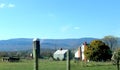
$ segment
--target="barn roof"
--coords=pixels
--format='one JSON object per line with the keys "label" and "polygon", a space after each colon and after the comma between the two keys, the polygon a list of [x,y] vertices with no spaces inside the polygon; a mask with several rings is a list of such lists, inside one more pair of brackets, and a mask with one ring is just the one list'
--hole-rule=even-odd
{"label": "barn roof", "polygon": [[58,50],[53,54],[64,54],[69,50]]}

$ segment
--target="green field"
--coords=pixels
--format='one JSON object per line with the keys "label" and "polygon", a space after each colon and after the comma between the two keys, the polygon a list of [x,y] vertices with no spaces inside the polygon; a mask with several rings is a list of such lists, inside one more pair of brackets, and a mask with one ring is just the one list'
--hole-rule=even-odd
{"label": "green field", "polygon": [[[113,66],[111,62],[90,62],[86,64],[82,62],[73,63],[75,62],[71,61],[71,62],[71,70],[116,70],[116,66],[114,64]],[[33,61],[34,62],[33,60],[22,60],[19,62],[4,62],[0,61],[0,70],[33,70],[34,65]],[[66,61],[57,61],[43,60],[39,60],[39,70],[66,70]]]}

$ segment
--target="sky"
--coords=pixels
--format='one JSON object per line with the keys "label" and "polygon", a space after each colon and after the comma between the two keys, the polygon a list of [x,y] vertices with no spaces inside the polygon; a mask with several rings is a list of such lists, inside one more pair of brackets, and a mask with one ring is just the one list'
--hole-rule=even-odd
{"label": "sky", "polygon": [[6,39],[17,38],[31,38],[50,39],[59,39],[78,38],[89,37],[98,38],[102,38],[105,36],[112,35],[118,37],[120,37],[120,0],[0,0],[0,40]]}

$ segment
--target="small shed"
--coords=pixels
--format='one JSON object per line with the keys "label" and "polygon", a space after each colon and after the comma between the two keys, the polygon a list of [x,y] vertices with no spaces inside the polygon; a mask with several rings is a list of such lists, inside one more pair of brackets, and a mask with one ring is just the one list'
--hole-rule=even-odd
{"label": "small shed", "polygon": [[21,59],[18,57],[4,57],[3,56],[2,61],[13,62],[17,62]]}
{"label": "small shed", "polygon": [[68,50],[67,50],[59,49],[61,50],[57,50],[53,55],[53,58],[56,60],[65,60],[66,59],[66,55]]}

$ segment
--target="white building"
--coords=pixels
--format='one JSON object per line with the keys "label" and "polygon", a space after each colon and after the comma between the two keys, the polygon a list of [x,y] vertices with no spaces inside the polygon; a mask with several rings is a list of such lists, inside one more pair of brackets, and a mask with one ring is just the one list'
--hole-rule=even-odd
{"label": "white building", "polygon": [[86,59],[84,54],[85,48],[87,43],[86,42],[82,44],[78,49],[75,54],[75,58],[82,60],[82,61]]}
{"label": "white building", "polygon": [[57,60],[65,60],[66,58],[66,54],[68,50],[67,50],[59,49],[61,50],[57,50],[53,55],[53,58]]}

